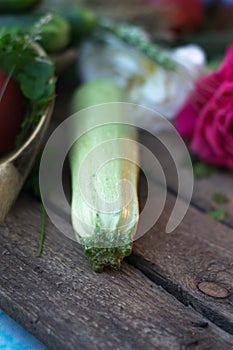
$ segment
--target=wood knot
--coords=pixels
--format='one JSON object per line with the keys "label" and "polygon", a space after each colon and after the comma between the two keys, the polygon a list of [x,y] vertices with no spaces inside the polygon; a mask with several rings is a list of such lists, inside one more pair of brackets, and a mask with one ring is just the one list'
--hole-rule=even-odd
{"label": "wood knot", "polygon": [[225,298],[229,296],[229,292],[227,288],[223,285],[216,282],[204,281],[206,282],[200,282],[198,285],[198,289],[203,293],[209,296],[216,298]]}
{"label": "wood knot", "polygon": [[39,274],[43,273],[43,269],[39,266],[35,266],[37,267],[34,267],[34,271],[38,273]]}

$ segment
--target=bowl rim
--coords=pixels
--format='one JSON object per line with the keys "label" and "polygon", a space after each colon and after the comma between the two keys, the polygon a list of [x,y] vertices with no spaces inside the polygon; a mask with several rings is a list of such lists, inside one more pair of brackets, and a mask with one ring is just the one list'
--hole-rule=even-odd
{"label": "bowl rim", "polygon": [[41,118],[37,126],[30,135],[20,147],[15,150],[13,150],[4,157],[4,155],[0,161],[0,165],[6,162],[11,162],[15,160],[33,141],[39,133],[46,122],[46,121],[50,119],[50,115],[52,115],[54,104],[54,100],[50,101],[48,106],[45,112]]}

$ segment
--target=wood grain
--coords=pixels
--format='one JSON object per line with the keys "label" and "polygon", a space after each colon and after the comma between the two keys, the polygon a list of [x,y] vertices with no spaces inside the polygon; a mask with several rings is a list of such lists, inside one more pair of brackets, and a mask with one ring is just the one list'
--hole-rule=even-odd
{"label": "wood grain", "polygon": [[183,221],[173,233],[169,234],[165,234],[165,227],[175,200],[174,196],[168,194],[168,199],[165,208],[161,217],[152,229],[142,238],[135,242],[133,255],[126,260],[142,271],[155,282],[161,285],[185,304],[192,306],[201,313],[228,332],[233,334],[233,257],[232,253],[233,249],[233,230],[220,223],[215,222],[205,214],[192,207],[189,208],[188,212]]}
{"label": "wood grain", "polygon": [[226,210],[226,216],[224,220],[224,223],[233,228],[233,175],[231,172],[219,173],[215,172],[211,176],[198,179],[195,180],[195,184],[194,189],[192,202],[200,209],[209,211],[212,207],[211,202],[212,204],[212,195],[217,192],[219,192],[227,195],[229,201],[223,206]]}
{"label": "wood grain", "polygon": [[0,307],[42,341],[51,349],[154,349],[230,349],[233,345],[233,337],[225,332],[197,313],[191,308],[187,308],[174,297],[152,282],[133,267],[128,266],[124,263],[121,271],[106,271],[100,275],[91,271],[89,264],[78,245],[61,234],[47,220],[46,231],[46,237],[42,258],[36,258],[36,253],[39,239],[40,221],[40,205],[30,197],[22,197],[17,202],[5,224],[0,227],[0,252],[1,260],[0,271]]}
{"label": "wood grain", "polygon": [[[199,211],[210,210],[212,192],[226,192],[233,199],[232,177],[228,174],[215,174],[210,177],[196,181],[192,205],[201,210],[191,207],[183,222],[173,234],[165,234],[164,229],[176,197],[169,195],[163,215],[149,233],[135,243],[133,255],[124,262],[121,272],[107,270],[101,274],[96,274],[91,271],[89,263],[78,245],[64,236],[47,220],[46,237],[42,258],[36,258],[40,227],[40,208],[38,203],[30,197],[22,196],[17,202],[5,224],[0,227],[0,252],[1,260],[0,271],[0,307],[31,332],[51,349],[164,349],[172,350],[185,349],[233,349],[233,318],[232,314],[233,298],[233,237],[232,230],[221,223],[217,223]],[[166,175],[171,192],[175,193],[177,189],[177,179],[172,161],[159,144],[146,135],[144,144],[151,148],[161,162]],[[72,92],[68,89],[63,98],[58,97],[54,116],[57,121],[62,121],[67,114],[67,106]],[[141,175],[141,207],[144,206],[147,189]],[[57,209],[58,216],[66,224],[68,217],[61,207]],[[233,225],[233,215],[230,209],[226,224]]]}

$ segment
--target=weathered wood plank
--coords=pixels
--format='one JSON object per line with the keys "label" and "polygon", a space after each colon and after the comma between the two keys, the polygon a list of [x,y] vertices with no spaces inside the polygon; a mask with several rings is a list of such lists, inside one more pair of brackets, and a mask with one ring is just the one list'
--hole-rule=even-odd
{"label": "weathered wood plank", "polygon": [[135,242],[134,249],[134,253],[127,261],[134,265],[142,271],[155,282],[160,284],[184,303],[193,307],[215,323],[233,335],[233,257],[232,253],[233,249],[233,230],[220,223],[215,222],[205,214],[192,207],[190,207],[186,216],[178,228],[172,234],[166,234],[165,229],[168,218],[175,201],[175,197],[169,194],[165,209],[162,216],[151,231],[142,238]]}
{"label": "weathered wood plank", "polygon": [[106,271],[100,275],[92,272],[86,258],[81,251],[79,245],[65,237],[56,230],[53,225],[47,222],[46,237],[42,258],[36,258],[40,224],[40,207],[32,198],[24,197],[18,201],[7,221],[0,229],[0,252],[1,260],[0,271],[0,306],[14,318],[52,349],[106,349],[110,348],[119,349],[187,349],[191,348],[200,349],[230,349],[233,345],[233,337],[217,327],[190,308],[186,307],[165,291],[149,280],[134,268],[124,264],[121,271]]}
{"label": "weathered wood plank", "polygon": [[193,193],[192,203],[203,210],[211,210],[212,195],[217,192],[219,192],[227,195],[229,201],[222,207],[226,208],[226,216],[223,222],[227,224],[231,227],[233,227],[233,174],[229,172],[225,173],[214,173],[208,177],[205,177],[195,180],[194,192]]}

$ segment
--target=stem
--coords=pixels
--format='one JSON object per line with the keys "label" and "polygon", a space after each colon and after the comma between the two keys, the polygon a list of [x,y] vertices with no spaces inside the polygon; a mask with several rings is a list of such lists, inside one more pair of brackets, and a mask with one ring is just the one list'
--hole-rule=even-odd
{"label": "stem", "polygon": [[37,254],[38,257],[40,257],[42,252],[43,246],[45,235],[45,209],[42,203],[41,206],[41,228],[40,239],[39,246]]}
{"label": "stem", "polygon": [[0,92],[0,103],[2,99],[4,95],[4,94],[6,91],[6,89],[9,83],[14,71],[15,67],[12,67],[11,71],[10,72],[7,77],[7,78],[4,83],[1,91]]}
{"label": "stem", "polygon": [[148,39],[141,38],[140,34],[134,32],[133,28],[129,25],[117,25],[114,21],[101,18],[98,23],[99,28],[103,30],[107,31],[113,34],[118,38],[129,45],[139,50],[146,55],[146,56],[160,65],[164,66],[165,69],[175,70],[177,65],[175,61],[168,57],[163,51],[160,46],[153,43]]}

